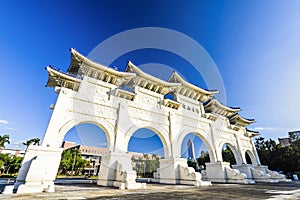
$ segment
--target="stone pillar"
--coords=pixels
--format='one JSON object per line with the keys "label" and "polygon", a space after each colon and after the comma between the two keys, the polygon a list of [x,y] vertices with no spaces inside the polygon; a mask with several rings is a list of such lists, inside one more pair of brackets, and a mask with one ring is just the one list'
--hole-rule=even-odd
{"label": "stone pillar", "polygon": [[19,193],[29,193],[50,192],[54,192],[55,190],[54,183],[60,163],[61,155],[63,148],[58,148],[38,146],[30,145],[26,151],[26,153],[22,162],[22,165],[19,171],[14,188]]}
{"label": "stone pillar", "polygon": [[214,162],[214,161],[218,162],[222,161],[222,157],[221,154],[219,154],[216,143],[216,137],[215,139],[216,134],[216,130],[214,125],[211,124],[209,125],[211,129],[211,141],[212,147],[211,145],[212,151],[212,155],[215,155],[215,159],[214,160],[210,160],[210,162]]}
{"label": "stone pillar", "polygon": [[123,189],[136,189],[145,188],[145,184],[138,183],[137,184],[135,180],[136,178],[136,173],[132,168],[131,159],[131,155],[127,153],[114,152],[110,152],[107,154],[102,156],[102,159],[98,178],[97,185],[106,186],[110,186],[117,187]]}
{"label": "stone pillar", "polygon": [[102,156],[102,157],[99,174],[97,184],[103,186],[113,186],[113,184],[116,180],[116,174],[117,166],[117,162],[121,164],[122,164],[123,170],[130,170],[132,169],[131,162],[131,155],[126,153],[113,152],[109,152],[108,154]]}
{"label": "stone pillar", "polygon": [[253,181],[248,179],[248,176],[244,173],[241,172],[237,169],[232,169],[229,162],[217,162],[215,163],[206,163],[206,171],[208,180],[212,182],[229,183],[235,183],[250,184],[255,182]]}
{"label": "stone pillar", "polygon": [[228,162],[216,162],[214,163],[205,163],[206,167],[206,169],[207,179],[212,182],[216,182],[225,183],[227,182],[225,167],[230,168],[230,163]]}
{"label": "stone pillar", "polygon": [[256,159],[257,165],[260,166],[261,164],[257,151],[253,140],[254,139],[250,138],[253,151],[254,154]]}
{"label": "stone pillar", "polygon": [[180,182],[180,172],[179,165],[183,166],[187,166],[187,159],[185,158],[168,158],[166,159],[160,159],[160,169],[159,167],[160,175],[160,183],[171,184],[179,184]]}
{"label": "stone pillar", "polygon": [[242,154],[241,148],[238,136],[236,133],[234,135],[236,140],[237,146],[238,153],[237,151],[238,155],[236,156],[240,157],[241,161],[241,163],[238,163],[238,160],[236,159],[237,164],[241,164],[239,165],[246,163],[246,160],[244,160],[244,156]]}
{"label": "stone pillar", "polygon": [[169,184],[181,184],[199,186],[210,186],[211,182],[206,181],[202,181],[202,177],[200,173],[199,172],[195,172],[194,168],[190,167],[188,167],[187,160],[186,158],[170,158],[166,159],[160,159],[160,167],[155,175],[154,180],[155,181],[159,180],[160,183]]}
{"label": "stone pillar", "polygon": [[253,179],[252,175],[251,168],[253,168],[253,165],[247,164],[243,164],[241,165],[233,165],[232,168],[235,169],[239,170],[240,172],[246,174],[248,178],[249,179]]}
{"label": "stone pillar", "polygon": [[267,174],[267,172],[268,166],[267,166],[259,165],[261,166],[257,166],[251,169],[253,179],[257,182],[276,182],[271,179],[271,175]]}

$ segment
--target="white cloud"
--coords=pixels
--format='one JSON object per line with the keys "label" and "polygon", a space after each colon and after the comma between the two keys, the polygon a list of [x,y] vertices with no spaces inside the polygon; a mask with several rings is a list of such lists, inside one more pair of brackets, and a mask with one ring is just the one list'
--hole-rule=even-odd
{"label": "white cloud", "polygon": [[5,127],[5,130],[13,131],[17,130],[15,128],[7,127]]}
{"label": "white cloud", "polygon": [[25,146],[23,143],[25,141],[15,141],[10,145],[13,147],[17,149],[19,149],[24,150]]}
{"label": "white cloud", "polygon": [[16,145],[23,145],[23,142],[25,141],[14,141],[13,144]]}
{"label": "white cloud", "polygon": [[279,130],[279,128],[275,127],[255,127],[254,130],[259,131],[270,131]]}
{"label": "white cloud", "polygon": [[7,120],[1,119],[0,120],[0,124],[8,124],[9,122]]}
{"label": "white cloud", "polygon": [[98,146],[103,147],[105,147],[103,148],[107,147],[107,143],[106,142],[104,143],[98,143]]}

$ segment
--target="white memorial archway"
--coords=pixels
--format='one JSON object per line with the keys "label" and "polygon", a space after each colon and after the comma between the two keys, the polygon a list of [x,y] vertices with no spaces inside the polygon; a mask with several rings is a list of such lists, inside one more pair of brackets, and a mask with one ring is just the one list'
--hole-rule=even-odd
{"label": "white memorial archway", "polygon": [[[58,97],[47,129],[41,146],[30,146],[27,150],[15,186],[18,193],[47,192],[54,192],[54,182],[59,165],[62,151],[61,144],[66,133],[73,127],[81,123],[92,123],[102,128],[106,134],[108,143],[108,153],[103,156],[97,184],[103,186],[113,186],[123,188],[142,188],[146,185],[135,182],[136,174],[131,165],[131,156],[127,152],[129,139],[138,128],[148,128],[157,133],[163,143],[165,156],[160,162],[160,167],[155,176],[155,180],[161,183],[176,184],[209,185],[209,182],[202,181],[201,174],[188,167],[186,159],[181,158],[181,145],[184,138],[187,134],[192,132],[199,136],[208,149],[211,163],[207,163],[206,172],[202,174],[211,182],[227,182],[248,183],[252,181],[265,181],[282,178],[278,175],[269,175],[267,167],[261,165],[252,138],[258,134],[245,128],[255,120],[246,119],[239,115],[240,108],[233,108],[223,105],[213,97],[219,91],[208,91],[191,84],[180,77],[177,73],[173,72],[168,81],[164,81],[145,73],[129,61],[125,72],[120,72],[92,61],[71,48],[71,62],[67,72],[62,72],[50,66],[46,67],[49,77],[47,87],[54,87]],[[223,143],[233,144],[235,153],[239,158],[233,170],[227,162],[223,162],[221,153]],[[245,164],[245,152],[248,152],[252,160],[252,165]],[[174,95],[174,100],[164,98],[168,94]]]}

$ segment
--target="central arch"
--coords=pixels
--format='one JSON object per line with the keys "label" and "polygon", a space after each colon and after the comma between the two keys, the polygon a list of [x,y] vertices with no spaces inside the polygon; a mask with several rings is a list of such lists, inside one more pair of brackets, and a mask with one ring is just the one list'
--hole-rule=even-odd
{"label": "central arch", "polygon": [[171,151],[170,148],[170,143],[167,137],[167,131],[160,127],[154,128],[153,126],[145,125],[138,126],[134,125],[128,130],[124,137],[124,139],[125,149],[128,150],[128,148],[129,142],[134,133],[140,129],[145,128],[143,129],[148,129],[154,132],[158,136],[162,143],[164,152],[164,157],[169,159]]}
{"label": "central arch", "polygon": [[157,133],[149,129],[145,128],[141,128],[134,132],[129,141],[128,148],[128,153],[131,154],[131,162],[133,169],[137,172],[137,177],[150,178],[154,178],[156,172],[157,173],[160,163],[160,159],[164,157],[164,151],[163,144]]}
{"label": "central arch", "polygon": [[193,133],[189,133],[185,137],[181,146],[181,157],[183,158],[187,158],[187,162],[189,167],[193,167],[196,171],[201,172],[201,171],[206,169],[206,164],[204,163],[210,163],[210,161],[209,154],[207,148],[204,143],[197,135]]}
{"label": "central arch", "polygon": [[[198,130],[199,131],[189,130],[184,130],[179,136],[176,143],[177,143],[177,147],[181,147],[184,140],[184,139],[188,134],[192,133],[201,139],[205,146],[206,146],[209,156],[210,162],[215,162],[216,160],[216,156],[213,149],[213,145],[209,141],[208,139],[211,137],[205,135],[200,133],[202,132]],[[181,156],[183,152],[181,152],[181,148],[180,149],[179,155]]]}

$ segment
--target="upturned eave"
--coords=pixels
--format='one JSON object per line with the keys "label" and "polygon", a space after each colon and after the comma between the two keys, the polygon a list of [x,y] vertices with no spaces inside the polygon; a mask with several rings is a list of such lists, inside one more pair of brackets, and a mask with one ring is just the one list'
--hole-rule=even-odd
{"label": "upturned eave", "polygon": [[239,125],[240,126],[245,127],[255,122],[255,120],[253,119],[247,119],[243,117],[237,113],[236,113],[230,117],[229,118],[230,123],[235,125]]}
{"label": "upturned eave", "polygon": [[222,115],[228,117],[233,116],[235,113],[240,111],[240,108],[235,108],[226,106],[220,103],[217,99],[213,98],[203,104],[206,112],[210,112]]}
{"label": "upturned eave", "polygon": [[135,76],[135,74],[134,73],[122,72],[116,70],[109,67],[95,62],[84,56],[77,51],[73,48],[70,49],[71,53],[71,63],[67,71],[75,74],[79,73],[83,73],[83,75],[85,71],[84,70],[82,71],[79,69],[83,67],[83,64],[85,64],[85,66],[90,67],[97,71],[101,72],[105,72],[113,75],[116,76],[124,78],[131,78]]}
{"label": "upturned eave", "polygon": [[141,70],[130,61],[128,63],[125,71],[128,73],[128,72],[137,74],[136,75],[136,77],[132,78],[131,82],[133,85],[134,86],[138,86],[155,92],[160,94],[165,95],[172,92],[174,89],[176,87],[180,85],[180,83],[171,83],[160,79],[146,73]]}

